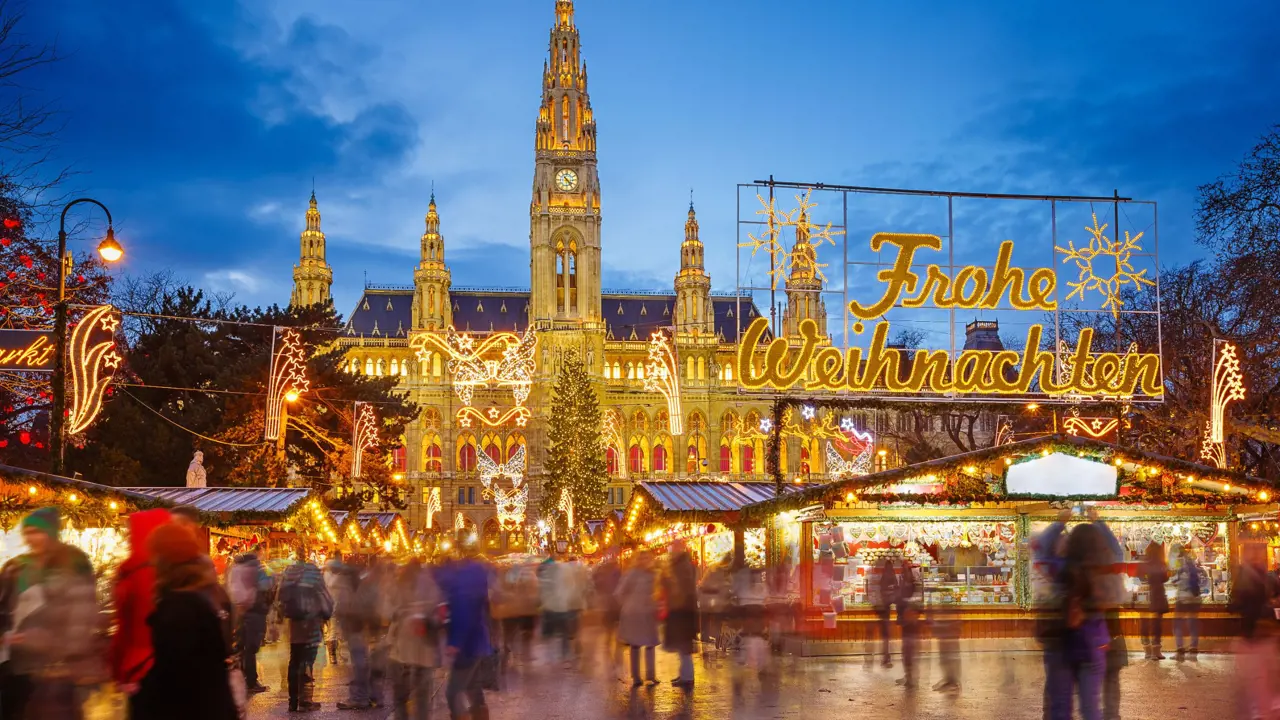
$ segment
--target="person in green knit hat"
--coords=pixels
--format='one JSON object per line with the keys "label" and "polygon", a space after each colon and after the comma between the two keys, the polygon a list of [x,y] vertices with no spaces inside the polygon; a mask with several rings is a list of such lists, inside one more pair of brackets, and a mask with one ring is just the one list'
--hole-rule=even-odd
{"label": "person in green knit hat", "polygon": [[97,681],[103,669],[98,643],[101,629],[91,562],[81,550],[60,541],[61,517],[56,508],[41,508],[27,515],[20,525],[29,552],[12,559],[0,571],[0,693],[4,699],[0,709],[0,720],[8,720],[30,716],[28,709],[38,709],[41,718],[81,718],[84,697],[83,684]]}

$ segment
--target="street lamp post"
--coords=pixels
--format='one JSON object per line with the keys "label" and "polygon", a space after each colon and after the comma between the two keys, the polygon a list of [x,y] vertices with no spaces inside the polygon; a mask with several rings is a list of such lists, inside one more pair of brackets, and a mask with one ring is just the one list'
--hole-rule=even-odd
{"label": "street lamp post", "polygon": [[65,446],[65,409],[66,401],[65,388],[67,330],[66,277],[73,264],[68,257],[65,223],[68,211],[74,206],[81,203],[91,203],[102,209],[108,219],[108,228],[105,238],[98,246],[99,255],[107,262],[115,262],[123,256],[123,250],[114,237],[112,218],[109,209],[99,201],[89,198],[78,198],[66,204],[61,213],[58,241],[58,300],[55,310],[55,326],[54,331],[55,351],[52,381],[52,407],[50,419],[50,433],[53,446],[52,469],[54,475],[64,474]]}

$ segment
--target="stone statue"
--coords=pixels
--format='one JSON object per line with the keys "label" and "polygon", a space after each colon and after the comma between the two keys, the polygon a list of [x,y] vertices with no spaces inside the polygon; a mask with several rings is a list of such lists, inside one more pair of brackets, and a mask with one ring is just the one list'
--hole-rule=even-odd
{"label": "stone statue", "polygon": [[202,488],[206,487],[206,471],[203,465],[203,452],[196,451],[192,460],[188,467],[186,477],[186,486],[189,488]]}

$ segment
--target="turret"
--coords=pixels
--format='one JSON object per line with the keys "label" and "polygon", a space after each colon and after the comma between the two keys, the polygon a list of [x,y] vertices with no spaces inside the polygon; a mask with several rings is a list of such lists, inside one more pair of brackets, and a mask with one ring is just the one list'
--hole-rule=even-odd
{"label": "turret", "polygon": [[313,190],[305,219],[305,227],[300,236],[300,260],[293,270],[294,286],[290,302],[292,306],[305,306],[331,303],[332,268],[327,264],[325,254],[325,236],[321,229],[321,217],[318,207],[316,197]]}
{"label": "turret", "polygon": [[444,260],[444,239],[440,231],[440,222],[433,190],[425,219],[425,231],[421,238],[420,251],[420,261],[415,270],[414,277],[415,288],[411,321],[413,329],[441,330],[452,324],[452,309],[449,294],[451,283],[451,274]]}
{"label": "turret", "polygon": [[710,278],[704,268],[704,246],[699,239],[699,227],[694,206],[691,200],[685,227],[685,238],[681,245],[681,268],[675,277],[676,303],[675,323],[678,337],[712,336],[714,332],[713,313],[710,298]]}

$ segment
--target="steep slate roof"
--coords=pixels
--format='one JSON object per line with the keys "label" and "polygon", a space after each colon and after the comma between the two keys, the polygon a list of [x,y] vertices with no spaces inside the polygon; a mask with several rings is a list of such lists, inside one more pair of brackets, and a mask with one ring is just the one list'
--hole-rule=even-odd
{"label": "steep slate roof", "polygon": [[[528,323],[529,291],[456,288],[449,291],[453,308],[453,324],[458,330],[476,333],[511,331],[524,332]],[[675,293],[649,293],[621,291],[602,293],[602,313],[606,326],[606,337],[613,340],[646,340],[655,329],[671,325],[676,298]],[[368,287],[347,322],[346,336],[405,338],[411,328],[412,288]],[[740,319],[737,296],[712,294],[715,332],[727,342],[736,342],[739,324],[745,328],[759,313],[753,302],[743,296]]]}

